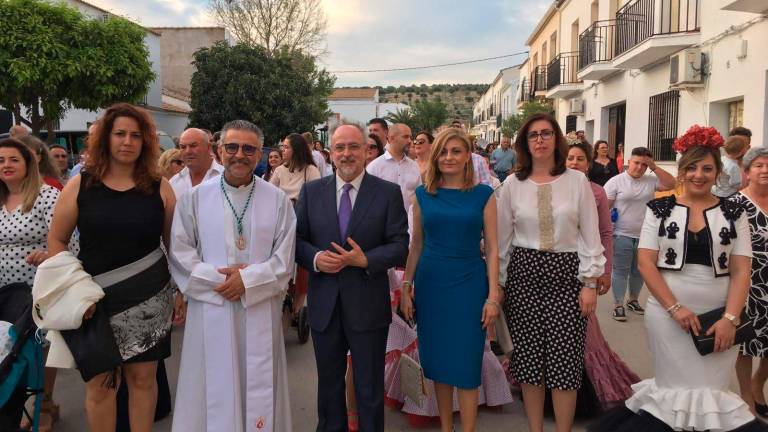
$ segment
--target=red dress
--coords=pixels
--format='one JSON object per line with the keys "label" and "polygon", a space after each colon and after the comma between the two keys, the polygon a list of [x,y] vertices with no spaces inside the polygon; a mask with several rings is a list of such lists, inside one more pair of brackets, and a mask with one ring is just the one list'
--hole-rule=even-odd
{"label": "red dress", "polygon": [[44,183],[50,186],[55,188],[60,191],[63,189],[63,184],[58,180],[53,177],[49,176],[43,176],[42,178]]}

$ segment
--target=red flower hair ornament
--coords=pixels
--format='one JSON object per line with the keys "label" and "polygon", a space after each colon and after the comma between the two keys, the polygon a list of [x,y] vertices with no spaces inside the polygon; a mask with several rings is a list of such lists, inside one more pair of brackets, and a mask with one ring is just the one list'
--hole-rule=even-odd
{"label": "red flower hair ornament", "polygon": [[724,139],[715,127],[708,127],[697,125],[693,125],[685,133],[674,141],[673,146],[673,150],[678,153],[682,154],[691,148],[697,146],[708,148],[716,150],[724,145]]}

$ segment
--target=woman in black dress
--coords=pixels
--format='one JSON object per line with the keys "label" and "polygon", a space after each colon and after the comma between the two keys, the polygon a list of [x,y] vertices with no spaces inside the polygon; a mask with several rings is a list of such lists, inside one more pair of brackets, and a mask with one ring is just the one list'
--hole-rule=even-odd
{"label": "woman in black dress", "polygon": [[[157,362],[170,356],[170,328],[175,302],[166,260],[160,248],[162,238],[167,248],[175,201],[174,194],[167,180],[163,179],[157,169],[159,151],[154,124],[146,111],[128,104],[116,104],[107,110],[89,137],[87,161],[83,172],[69,181],[61,195],[56,207],[49,236],[48,250],[51,256],[65,249],[73,231],[77,228],[80,234],[81,251],[78,257],[82,262],[84,270],[93,276],[130,266],[139,261],[147,263],[139,272],[104,287],[105,297],[85,312],[84,319],[89,320],[97,313],[107,317],[122,364],[121,368],[130,392],[129,402],[130,424],[132,432],[149,432],[152,427],[158,391],[156,379]],[[78,367],[86,382],[86,411],[91,431],[114,432],[116,419],[116,381],[120,375],[116,370],[88,375],[79,362]],[[177,295],[176,306],[184,301]]]}
{"label": "woman in black dress", "polygon": [[608,180],[619,173],[616,162],[615,160],[609,157],[609,149],[608,144],[605,140],[600,140],[595,143],[593,151],[593,163],[588,173],[588,176],[591,181],[603,187]]}

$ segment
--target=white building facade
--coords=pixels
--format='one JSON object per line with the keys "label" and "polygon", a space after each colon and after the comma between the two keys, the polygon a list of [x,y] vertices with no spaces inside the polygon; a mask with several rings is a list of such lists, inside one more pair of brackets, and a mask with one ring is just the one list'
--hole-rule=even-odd
{"label": "white building facade", "polygon": [[371,118],[385,118],[388,114],[409,109],[408,105],[400,103],[385,103],[379,102],[379,90],[376,88],[336,88],[328,98],[328,108],[332,113],[327,122],[327,125],[321,125],[317,128],[327,126],[329,131],[341,122],[351,123],[355,123],[365,126]]}
{"label": "white building facade", "polygon": [[744,126],[752,131],[752,146],[768,145],[768,58],[762,49],[768,39],[768,0],[562,0],[553,3],[554,11],[545,18],[556,26],[549,35],[550,43],[556,41],[555,55],[540,65],[545,67],[546,91],[529,91],[529,96],[550,99],[555,107],[558,120],[566,130],[584,130],[590,143],[600,139],[608,140],[612,155],[622,143],[625,156],[635,147],[648,147],[659,161],[675,162],[676,154],[671,150],[674,139],[695,124],[715,126],[725,137],[734,126]]}
{"label": "white building facade", "polygon": [[471,134],[488,142],[498,142],[502,136],[501,129],[503,121],[518,112],[518,94],[521,79],[520,64],[500,70],[496,77],[486,91],[473,106],[473,126],[471,130]]}
{"label": "white building facade", "polygon": [[[155,78],[150,84],[149,89],[141,106],[149,111],[152,116],[158,130],[177,137],[184,129],[188,122],[188,104],[179,106],[170,101],[163,95],[161,59],[161,32],[141,27],[146,31],[144,41],[149,53],[149,59]],[[78,109],[70,109],[59,122],[58,130],[84,130],[100,116],[103,110],[93,111]],[[111,13],[87,2],[80,0],[65,0],[66,4],[77,9],[86,16],[92,19],[103,20],[108,19]]]}

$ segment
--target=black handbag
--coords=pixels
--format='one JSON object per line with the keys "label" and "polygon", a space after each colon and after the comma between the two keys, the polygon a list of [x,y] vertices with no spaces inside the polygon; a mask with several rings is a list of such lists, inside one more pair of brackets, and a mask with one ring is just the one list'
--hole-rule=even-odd
{"label": "black handbag", "polygon": [[[74,358],[76,365],[84,381],[88,381],[99,374],[106,372],[115,372],[122,364],[122,358],[114,336],[109,317],[101,304],[97,303],[94,315],[89,320],[84,320],[80,328],[72,330],[60,331]],[[108,388],[114,385],[107,385]]]}
{"label": "black handbag", "polygon": [[[697,316],[701,325],[701,330],[698,337],[691,331],[693,343],[700,355],[704,356],[714,351],[715,338],[714,334],[707,336],[706,333],[710,327],[720,320],[725,312],[725,306]],[[746,311],[742,311],[740,318],[740,322],[736,330],[734,345],[741,344],[754,338],[756,335],[752,320],[746,313]]]}

